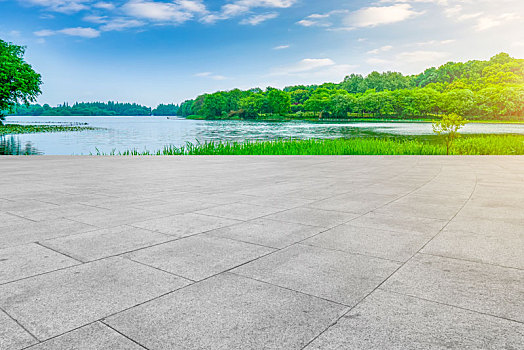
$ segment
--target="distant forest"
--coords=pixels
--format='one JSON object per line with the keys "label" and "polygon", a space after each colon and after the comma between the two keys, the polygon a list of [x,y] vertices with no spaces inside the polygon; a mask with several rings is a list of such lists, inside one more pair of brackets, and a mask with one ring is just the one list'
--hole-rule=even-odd
{"label": "distant forest", "polygon": [[195,99],[186,101],[180,105],[180,116],[207,119],[254,119],[272,116],[338,118],[363,117],[396,118],[431,117],[449,113],[456,113],[466,117],[489,119],[512,119],[524,117],[524,60],[511,58],[508,54],[501,53],[486,61],[471,61],[464,63],[448,63],[438,68],[430,68],[418,75],[407,76],[396,72],[373,72],[365,77],[358,74],[351,74],[340,83],[327,83],[320,85],[303,85],[286,87],[282,90],[269,87],[265,91],[257,88],[246,91],[234,90],[201,95]]}
{"label": "distant forest", "polygon": [[327,83],[320,85],[306,85],[290,86],[281,90],[269,87],[264,90],[257,88],[244,91],[237,89],[201,95],[192,100],[187,100],[179,106],[175,104],[160,105],[154,109],[136,104],[112,102],[78,103],[71,105],[65,103],[56,107],[42,105],[19,106],[15,115],[70,116],[147,116],[151,115],[164,116],[178,115],[184,117],[203,119],[268,119],[289,118],[296,119],[327,118],[343,119],[359,117],[392,118],[432,118],[443,114],[456,113],[471,119],[524,119],[524,60],[511,58],[507,53],[501,53],[486,61],[475,60],[462,63],[449,62],[437,68],[429,68],[420,74],[407,76],[397,72],[373,72],[366,76],[355,74],[348,75],[341,83]]}
{"label": "distant forest", "polygon": [[178,114],[179,106],[175,104],[160,105],[154,109],[134,103],[120,103],[110,101],[106,103],[100,102],[80,103],[76,103],[72,105],[65,103],[56,107],[52,107],[47,104],[42,105],[36,104],[27,106],[23,105],[18,106],[14,115],[23,116],[149,116],[153,115],[160,116],[174,116]]}

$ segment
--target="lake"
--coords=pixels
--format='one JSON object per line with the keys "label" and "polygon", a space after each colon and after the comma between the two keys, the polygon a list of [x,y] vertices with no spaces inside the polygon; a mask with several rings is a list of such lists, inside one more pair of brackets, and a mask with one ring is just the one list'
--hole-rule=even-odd
{"label": "lake", "polygon": [[[133,149],[155,151],[161,149],[166,145],[183,145],[187,142],[261,140],[288,138],[297,138],[301,139],[322,138],[358,137],[380,133],[386,133],[394,135],[432,135],[431,123],[396,123],[392,122],[378,123],[357,122],[353,123],[267,122],[241,121],[215,121],[187,120],[182,118],[152,117],[26,117],[7,117],[7,122],[21,124],[68,125],[85,124],[103,129],[93,131],[29,134],[8,136],[2,141],[15,144],[34,153],[53,155],[81,155],[96,154],[97,150],[104,153],[109,153],[114,150],[121,151]],[[524,124],[468,124],[461,132],[472,134],[524,134]]]}

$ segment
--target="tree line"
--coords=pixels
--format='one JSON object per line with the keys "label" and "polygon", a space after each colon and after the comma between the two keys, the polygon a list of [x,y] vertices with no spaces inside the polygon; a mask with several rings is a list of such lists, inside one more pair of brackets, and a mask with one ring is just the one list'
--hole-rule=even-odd
{"label": "tree line", "polygon": [[301,85],[287,87],[281,90],[270,87],[264,90],[257,88],[245,91],[237,89],[201,95],[195,99],[183,102],[179,108],[179,115],[186,117],[196,117],[206,119],[254,119],[272,116],[338,118],[342,119],[361,116],[406,118],[435,116],[454,113],[468,117],[478,117],[492,119],[524,116],[524,60],[511,58],[507,53],[501,53],[486,61],[451,62],[437,68],[430,68],[418,75],[406,76],[397,72],[373,72],[366,76],[351,74],[339,83],[327,83],[320,85]]}
{"label": "tree line", "polygon": [[134,103],[122,103],[110,101],[106,103],[102,102],[89,102],[75,103],[70,106],[67,102],[56,107],[52,107],[47,104],[42,105],[38,104],[26,105],[20,105],[16,106],[14,115],[25,116],[23,115],[32,116],[149,116],[153,115],[162,116],[173,116],[178,114],[179,105],[173,104],[161,104],[155,109]]}

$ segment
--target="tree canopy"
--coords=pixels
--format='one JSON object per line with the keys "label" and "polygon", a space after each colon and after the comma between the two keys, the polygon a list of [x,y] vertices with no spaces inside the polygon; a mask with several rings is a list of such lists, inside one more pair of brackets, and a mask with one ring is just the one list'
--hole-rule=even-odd
{"label": "tree canopy", "polygon": [[106,103],[102,102],[76,103],[72,105],[65,103],[56,107],[52,107],[47,104],[42,105],[36,104],[27,106],[21,105],[17,106],[16,111],[16,115],[45,116],[150,116],[152,112],[151,108],[133,103],[122,103],[110,101]]}
{"label": "tree canopy", "polygon": [[183,116],[197,115],[207,119],[239,118],[243,119],[263,117],[268,115],[309,114],[323,117],[346,118],[353,116],[393,117],[399,118],[435,116],[454,113],[470,117],[478,117],[494,119],[505,117],[524,117],[524,60],[511,58],[507,53],[501,53],[486,61],[471,61],[464,63],[449,62],[439,67],[429,68],[419,75],[406,76],[397,72],[373,72],[366,76],[355,74],[349,75],[339,84],[327,83],[320,85],[304,85],[290,86],[280,90],[272,88],[262,89],[220,91],[215,93],[202,95],[181,104],[179,114]]}
{"label": "tree canopy", "polygon": [[41,93],[40,87],[41,83],[41,76],[33,70],[33,67],[24,61],[25,47],[18,46],[0,39],[0,124],[3,119],[4,115],[13,111],[14,107],[20,104],[28,104],[36,101],[36,97]]}

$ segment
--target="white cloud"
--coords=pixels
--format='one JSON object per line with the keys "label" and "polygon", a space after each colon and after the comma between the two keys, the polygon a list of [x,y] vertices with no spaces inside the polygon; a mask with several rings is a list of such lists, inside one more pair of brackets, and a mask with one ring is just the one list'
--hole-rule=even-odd
{"label": "white cloud", "polygon": [[206,78],[219,81],[225,80],[229,79],[227,77],[220,75],[213,74],[212,72],[202,72],[194,75],[195,77]]}
{"label": "white cloud", "polygon": [[86,38],[95,38],[100,36],[100,31],[93,28],[85,27],[74,27],[72,28],[67,28],[59,30],[42,30],[34,32],[35,35],[41,37],[46,37],[61,34]]}
{"label": "white cloud", "polygon": [[411,5],[407,4],[397,4],[392,6],[372,7],[363,8],[349,14],[344,20],[344,24],[349,27],[373,27],[381,25],[391,24],[404,21],[411,18],[422,14],[423,12],[414,11]]}
{"label": "white cloud", "polygon": [[392,50],[393,48],[394,47],[390,45],[386,45],[376,49],[368,51],[367,53],[370,54],[378,54],[382,52],[386,52]]}
{"label": "white cloud", "polygon": [[[238,16],[247,14],[256,8],[265,8],[278,9],[288,8],[294,5],[299,0],[237,0],[226,4],[221,7],[220,11],[208,14],[201,19],[204,23],[214,23],[220,20],[226,20]],[[248,17],[241,22],[243,24],[251,24]],[[251,18],[258,16],[264,16],[263,14],[261,15],[253,15]]]}
{"label": "white cloud", "polygon": [[88,9],[87,3],[91,2],[88,0],[24,0],[23,2],[29,5],[39,6],[44,7],[51,11],[59,12],[64,13],[73,13]]}
{"label": "white cloud", "polygon": [[115,9],[115,5],[111,3],[107,2],[98,2],[94,4],[93,5],[94,9],[95,8],[107,10],[111,10]]}
{"label": "white cloud", "polygon": [[483,17],[478,20],[476,25],[474,28],[478,31],[483,31],[506,24],[509,22],[517,20],[522,18],[522,17],[513,13],[506,13],[501,15],[495,16],[487,16]]}
{"label": "white cloud", "polygon": [[243,19],[240,23],[240,24],[247,25],[251,25],[255,26],[264,22],[271,19],[278,17],[278,13],[265,13],[267,14],[254,15],[248,18]]}
{"label": "white cloud", "polygon": [[123,9],[127,15],[140,18],[156,21],[182,23],[192,18],[193,14],[185,9],[185,8],[175,3],[171,3],[139,0],[132,0],[124,5]]}
{"label": "white cloud", "polygon": [[119,18],[115,18],[108,21],[103,25],[100,28],[100,30],[105,31],[119,31],[132,28],[140,27],[145,25],[145,23],[141,21],[135,19]]}
{"label": "white cloud", "polygon": [[273,48],[275,50],[284,50],[290,48],[290,45],[280,45]]}
{"label": "white cloud", "polygon": [[336,64],[332,59],[326,58],[308,58],[300,61],[292,65],[280,67],[273,69],[272,74],[275,75],[287,75],[292,74],[309,72],[323,68],[331,66],[335,66]]}

